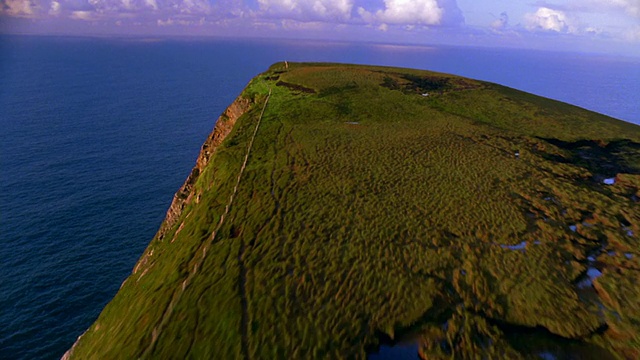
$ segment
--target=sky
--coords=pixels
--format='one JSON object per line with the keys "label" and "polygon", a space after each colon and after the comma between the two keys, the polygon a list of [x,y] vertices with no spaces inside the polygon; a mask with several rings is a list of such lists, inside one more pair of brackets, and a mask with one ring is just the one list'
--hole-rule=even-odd
{"label": "sky", "polygon": [[438,44],[506,47],[608,53],[640,56],[640,0],[356,0],[0,0],[0,33],[94,35],[193,36],[261,37],[362,41],[410,44]]}

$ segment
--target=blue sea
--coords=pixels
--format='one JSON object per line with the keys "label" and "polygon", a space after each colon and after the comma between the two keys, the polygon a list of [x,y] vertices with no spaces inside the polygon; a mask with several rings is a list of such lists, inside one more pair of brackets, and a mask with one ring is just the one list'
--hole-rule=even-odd
{"label": "blue sea", "polygon": [[60,357],[92,322],[115,293],[158,228],[174,194],[191,170],[200,148],[219,114],[230,104],[252,77],[277,61],[330,61],[411,67],[451,73],[494,82],[549,97],[640,124],[640,59],[596,55],[482,48],[408,46],[314,41],[123,38],[88,38],[7,36],[0,38],[0,359],[55,359]]}

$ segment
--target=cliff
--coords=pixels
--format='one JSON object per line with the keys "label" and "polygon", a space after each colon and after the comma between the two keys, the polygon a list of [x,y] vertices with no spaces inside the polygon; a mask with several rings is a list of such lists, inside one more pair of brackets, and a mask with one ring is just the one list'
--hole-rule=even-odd
{"label": "cliff", "polygon": [[275,63],[268,71],[255,77],[217,122],[187,180],[175,196],[163,224],[119,292],[64,358],[213,358],[228,359],[365,358],[381,350],[393,352],[395,343],[410,344],[422,358],[528,358],[548,353],[557,358],[636,358],[640,356],[640,255],[637,236],[640,232],[640,127],[589,111],[491,83],[428,71],[352,65]]}
{"label": "cliff", "polygon": [[[165,217],[157,233],[154,238],[154,241],[163,241],[165,237],[166,232],[176,225],[176,223],[180,218],[185,207],[198,197],[194,186],[198,180],[201,174],[208,164],[212,156],[232,130],[237,120],[249,110],[252,104],[252,100],[240,96],[230,105],[229,105],[216,121],[213,130],[209,135],[202,146],[194,167],[184,183],[175,194]],[[153,255],[153,249],[147,249],[134,268],[132,274],[135,274],[147,268],[149,260]],[[71,349],[64,354],[62,360],[70,359],[78,342],[84,334],[77,338],[78,339]]]}
{"label": "cliff", "polygon": [[250,108],[251,100],[239,97],[231,104],[217,120],[214,128],[212,132],[208,137],[202,147],[194,167],[185,182],[175,194],[166,216],[156,236],[159,240],[163,240],[166,231],[172,227],[179,218],[185,206],[193,200],[194,196],[194,186],[204,168],[207,166],[212,155],[218,147],[232,130],[238,118]]}

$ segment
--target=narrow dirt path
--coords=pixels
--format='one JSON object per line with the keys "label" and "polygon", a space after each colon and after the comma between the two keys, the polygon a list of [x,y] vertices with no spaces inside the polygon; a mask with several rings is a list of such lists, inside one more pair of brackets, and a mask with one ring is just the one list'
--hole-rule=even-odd
{"label": "narrow dirt path", "polygon": [[[194,258],[198,257],[198,253],[200,253],[199,257],[195,262],[188,275],[182,283],[181,287],[175,290],[170,301],[164,311],[161,320],[153,329],[150,343],[143,353],[141,358],[148,358],[154,349],[158,338],[168,322],[175,306],[179,301],[186,288],[190,285],[198,270],[202,265],[205,259],[207,252],[224,222],[225,218],[228,214],[236,194],[250,155],[254,141],[258,131],[265,110],[271,95],[271,88],[269,91],[248,146],[243,163],[238,174],[237,180],[220,220],[208,241],[204,242],[195,253]],[[246,273],[242,259],[244,252],[244,243],[242,243],[238,257],[240,264],[241,273],[240,277],[240,290],[242,310],[242,322],[241,326],[242,334],[242,349],[244,358],[248,360],[247,318],[248,320],[245,277]]]}
{"label": "narrow dirt path", "polygon": [[[248,333],[249,321],[248,304],[246,284],[246,275],[247,271],[244,262],[244,256],[246,248],[246,245],[242,236],[240,240],[241,242],[238,254],[239,278],[239,292],[242,310],[241,319],[241,346],[243,359],[250,360],[248,344]],[[248,149],[235,186],[224,214],[227,214],[234,198],[249,157],[251,149],[262,119],[265,110],[269,99],[271,95],[271,89],[270,89],[252,137],[249,144]],[[222,223],[221,221],[218,230]],[[215,231],[213,236],[215,238]]]}
{"label": "narrow dirt path", "polygon": [[242,238],[238,254],[239,277],[238,286],[242,311],[241,316],[240,333],[241,331],[241,342],[242,358],[245,360],[250,360],[249,351],[249,344],[248,328],[249,324],[248,303],[246,292],[246,275],[247,271],[243,259],[246,247],[243,239]]}

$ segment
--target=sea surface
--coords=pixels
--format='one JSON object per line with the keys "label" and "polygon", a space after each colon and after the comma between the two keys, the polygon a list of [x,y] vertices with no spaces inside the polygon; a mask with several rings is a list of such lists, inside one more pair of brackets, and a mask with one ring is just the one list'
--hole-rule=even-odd
{"label": "sea surface", "polygon": [[480,48],[438,47],[264,40],[122,39],[0,36],[0,359],[55,359],[60,357],[92,322],[115,293],[158,228],[174,194],[190,172],[200,148],[219,114],[230,104],[252,77],[277,61],[330,61],[411,67],[451,73],[494,82],[567,102],[640,125],[640,59],[597,55]]}

